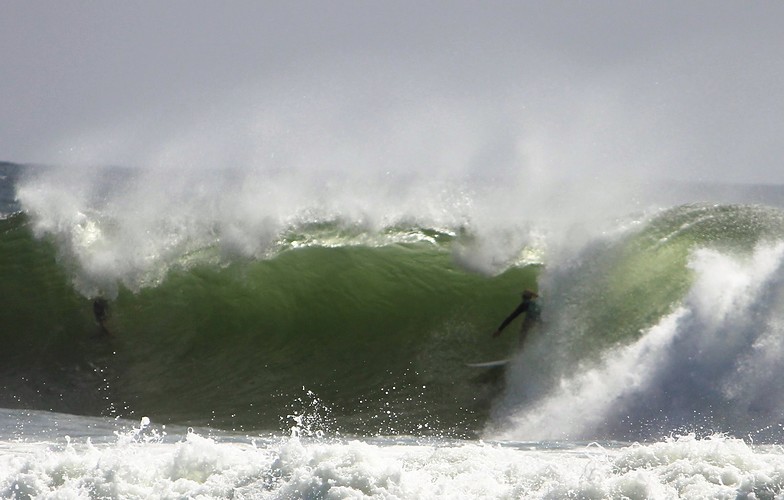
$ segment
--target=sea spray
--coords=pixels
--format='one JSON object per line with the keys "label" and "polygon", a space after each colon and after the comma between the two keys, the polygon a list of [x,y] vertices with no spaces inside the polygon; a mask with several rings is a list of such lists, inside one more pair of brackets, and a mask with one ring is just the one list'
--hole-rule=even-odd
{"label": "sea spray", "polygon": [[[688,265],[694,274],[692,288],[674,311],[646,330],[633,343],[623,343],[605,351],[598,359],[586,358],[552,383],[533,372],[542,364],[531,364],[531,355],[545,355],[538,346],[518,357],[509,372],[511,386],[505,404],[517,399],[517,406],[501,406],[507,414],[488,434],[506,439],[567,439],[606,438],[643,439],[662,435],[668,429],[698,430],[703,434],[726,428],[741,435],[753,433],[759,439],[768,429],[769,439],[777,434],[783,402],[775,395],[781,393],[779,379],[784,367],[777,355],[782,350],[780,341],[783,243],[759,243],[749,253],[729,254],[706,248],[697,248],[692,252]],[[514,392],[518,384],[553,383],[544,397],[523,399],[524,392]]]}
{"label": "sea spray", "polygon": [[[577,247],[613,225],[615,218],[627,216],[606,206],[600,210],[582,187],[553,186],[542,192],[518,178],[521,173],[511,169],[502,176],[485,179],[469,173],[447,171],[432,175],[398,170],[344,172],[290,169],[238,164],[221,168],[185,166],[179,168],[123,167],[45,167],[25,169],[15,187],[20,206],[30,217],[35,235],[55,241],[62,264],[69,269],[75,288],[86,297],[102,294],[115,297],[120,287],[135,290],[160,285],[170,270],[199,263],[224,263],[243,258],[256,259],[274,256],[291,234],[304,233],[322,224],[365,234],[368,241],[376,245],[391,228],[434,230],[463,236],[453,248],[453,260],[465,269],[496,275],[513,266],[545,260],[547,251],[559,251],[561,246]],[[604,185],[603,190],[622,191],[621,182]],[[547,208],[555,205],[573,210],[556,212]]]}
{"label": "sea spray", "polygon": [[303,388],[306,394],[302,397],[295,399],[291,406],[295,413],[287,415],[286,419],[293,423],[289,429],[290,437],[308,437],[323,438],[327,433],[331,435],[336,431],[331,430],[334,425],[334,421],[331,417],[331,409],[326,405],[312,392]]}
{"label": "sea spray", "polygon": [[[684,316],[685,310],[680,308],[634,343],[611,352],[598,363],[585,362],[577,367],[576,376],[561,379],[556,389],[549,393],[547,397],[516,410],[488,433],[497,439],[578,440],[593,436],[604,437],[602,427],[606,426],[607,412],[624,413],[626,399],[635,397],[641,391],[650,390],[651,381],[648,375],[662,363],[663,352],[672,341],[678,321]],[[513,379],[532,380],[523,360],[515,360],[508,376]]]}

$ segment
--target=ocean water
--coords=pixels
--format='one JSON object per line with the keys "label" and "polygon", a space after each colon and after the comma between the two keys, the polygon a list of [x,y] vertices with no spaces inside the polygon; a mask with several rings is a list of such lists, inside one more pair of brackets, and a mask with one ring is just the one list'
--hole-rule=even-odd
{"label": "ocean water", "polygon": [[[678,184],[635,186],[622,194],[606,184],[603,198],[586,186],[559,186],[544,197],[503,179],[347,178],[323,172],[309,180],[276,170],[138,170],[127,168],[50,168],[3,164],[0,173],[0,409],[0,497],[17,498],[772,498],[784,496],[784,311],[784,187]],[[514,323],[498,340],[490,335],[516,304],[525,287],[540,291],[544,322],[519,350]],[[92,300],[100,296],[109,300],[108,335],[102,335],[93,317]],[[466,363],[509,357],[506,368],[476,369]]]}

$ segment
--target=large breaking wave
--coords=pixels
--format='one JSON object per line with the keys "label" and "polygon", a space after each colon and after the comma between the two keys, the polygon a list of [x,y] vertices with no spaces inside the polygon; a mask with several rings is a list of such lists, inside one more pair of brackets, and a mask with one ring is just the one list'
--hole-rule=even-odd
{"label": "large breaking wave", "polygon": [[[543,217],[487,223],[466,193],[448,189],[413,204],[410,189],[401,208],[385,214],[352,209],[346,198],[332,204],[314,191],[295,189],[297,201],[278,196],[251,204],[261,185],[223,173],[205,176],[200,185],[155,182],[155,190],[144,187],[151,178],[120,169],[86,180],[43,168],[17,182],[17,197],[23,211],[3,218],[0,245],[3,297],[2,406],[134,417],[151,413],[159,420],[243,429],[285,429],[295,406],[318,400],[321,425],[337,432],[367,434],[434,434],[532,439],[651,439],[677,431],[729,432],[773,440],[780,432],[780,279],[784,218],[780,209],[748,204],[679,204],[665,210],[629,214],[587,231],[564,231],[564,223]],[[521,289],[539,287],[546,323],[517,354],[513,332],[494,342],[489,335],[515,306]],[[89,301],[100,294],[111,298],[110,337],[98,339]],[[480,372],[465,363],[512,356],[508,370]]]}

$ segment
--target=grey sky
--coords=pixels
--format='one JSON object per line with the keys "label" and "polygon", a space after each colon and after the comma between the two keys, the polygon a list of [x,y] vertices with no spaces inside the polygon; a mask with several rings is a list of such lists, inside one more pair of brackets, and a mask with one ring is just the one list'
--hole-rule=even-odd
{"label": "grey sky", "polygon": [[376,155],[385,157],[383,169],[403,164],[450,162],[469,155],[468,171],[523,168],[556,171],[567,177],[599,175],[606,172],[707,180],[784,183],[784,29],[784,1],[702,1],[684,2],[576,1],[530,2],[402,1],[222,2],[188,1],[149,2],[45,1],[8,1],[0,3],[0,117],[0,158],[20,162],[131,164],[262,162],[324,161],[324,168],[368,168]]}

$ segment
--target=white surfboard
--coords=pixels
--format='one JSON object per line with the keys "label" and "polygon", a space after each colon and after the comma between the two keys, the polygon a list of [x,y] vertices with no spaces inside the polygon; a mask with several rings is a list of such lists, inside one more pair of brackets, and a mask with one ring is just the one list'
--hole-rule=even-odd
{"label": "white surfboard", "polygon": [[498,360],[485,362],[473,363],[467,363],[466,366],[474,368],[487,368],[500,367],[506,365],[509,361],[509,359]]}

